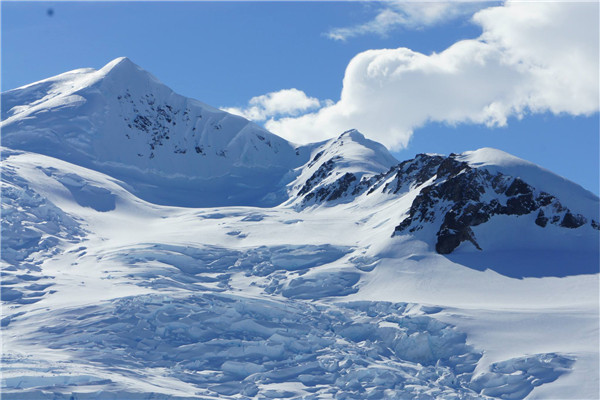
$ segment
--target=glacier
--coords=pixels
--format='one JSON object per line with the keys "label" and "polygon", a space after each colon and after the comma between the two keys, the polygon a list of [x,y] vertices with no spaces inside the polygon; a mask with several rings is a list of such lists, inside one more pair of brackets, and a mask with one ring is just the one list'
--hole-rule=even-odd
{"label": "glacier", "polygon": [[498,150],[488,148],[446,156],[425,153],[400,163],[382,146],[352,129],[324,142],[301,146],[288,142],[242,118],[176,94],[127,58],[118,58],[99,70],[79,69],[2,94],[2,167],[1,316],[2,354],[0,391],[5,399],[368,399],[597,398],[599,393],[598,198],[581,187],[538,166]]}

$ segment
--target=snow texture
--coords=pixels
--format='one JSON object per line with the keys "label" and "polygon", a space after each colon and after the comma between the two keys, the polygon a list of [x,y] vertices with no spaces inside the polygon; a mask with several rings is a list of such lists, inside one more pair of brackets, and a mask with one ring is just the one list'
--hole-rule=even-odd
{"label": "snow texture", "polygon": [[2,350],[0,391],[3,399],[444,399],[598,398],[599,199],[584,189],[533,164],[491,148],[447,156],[423,154],[399,164],[384,147],[352,129],[329,141],[298,147],[245,120],[176,94],[129,60],[121,57],[99,70],[76,70],[2,94],[2,167],[1,318]]}

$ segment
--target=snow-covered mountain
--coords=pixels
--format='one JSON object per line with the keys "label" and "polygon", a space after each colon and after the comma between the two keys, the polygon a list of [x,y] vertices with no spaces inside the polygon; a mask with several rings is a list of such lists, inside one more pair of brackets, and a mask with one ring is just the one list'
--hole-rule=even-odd
{"label": "snow-covered mountain", "polygon": [[337,138],[332,139],[315,148],[312,152],[311,159],[306,165],[301,166],[299,176],[289,186],[289,199],[287,204],[294,204],[298,207],[305,207],[312,204],[332,203],[341,201],[346,202],[352,201],[356,196],[364,191],[364,181],[387,170],[398,162],[383,145],[365,138],[361,133],[355,130],[350,130],[343,133]]}
{"label": "snow-covered mountain", "polygon": [[118,59],[99,70],[77,70],[2,94],[2,161],[1,326],[3,348],[1,390],[3,399],[74,398],[316,399],[493,398],[597,398],[599,390],[598,321],[599,199],[583,188],[540,167],[503,152],[487,148],[450,156],[423,154],[399,163],[384,147],[352,129],[326,142],[298,147],[241,118],[178,95],[127,59]]}
{"label": "snow-covered mountain", "polygon": [[[532,236],[544,236],[543,248],[547,248],[550,233],[534,232],[534,224],[542,228],[553,226],[570,229],[582,228],[578,235],[573,236],[578,241],[595,238],[588,229],[598,230],[598,199],[577,185],[565,182],[560,178],[536,166],[497,150],[487,148],[459,155],[452,154],[448,157],[420,155],[416,159],[404,162],[384,176],[380,181],[385,181],[390,174],[394,174],[394,181],[390,189],[397,193],[408,185],[422,186],[409,211],[409,215],[395,229],[395,234],[415,233],[431,225],[436,226],[436,251],[443,254],[451,253],[464,242],[469,242],[475,249],[482,250],[474,230],[482,230],[488,223],[497,234],[483,238],[487,249],[498,247],[499,240],[513,247],[531,248],[541,243],[532,243],[530,235],[525,235],[523,230],[532,231]],[[498,224],[513,226],[524,238],[518,241],[514,240],[515,236],[504,238],[498,232]],[[509,175],[500,167],[508,160],[521,167],[514,170],[515,175]],[[545,182],[550,192],[559,193],[558,197],[531,185],[539,181]],[[573,248],[574,243],[567,243],[560,239],[565,248]],[[410,170],[419,171],[412,180]],[[517,217],[525,220],[524,224],[518,222]],[[568,232],[561,232],[561,237],[568,236]],[[555,181],[563,185],[549,183]]]}
{"label": "snow-covered mountain", "polygon": [[12,90],[2,94],[2,142],[4,146],[44,154],[107,173],[127,184],[136,195],[154,203],[187,206],[231,205],[244,204],[270,206],[278,204],[284,199],[285,192],[280,190],[291,178],[290,171],[306,162],[308,149],[301,149],[247,120],[177,94],[127,58],[117,58],[99,70],[79,69]]}

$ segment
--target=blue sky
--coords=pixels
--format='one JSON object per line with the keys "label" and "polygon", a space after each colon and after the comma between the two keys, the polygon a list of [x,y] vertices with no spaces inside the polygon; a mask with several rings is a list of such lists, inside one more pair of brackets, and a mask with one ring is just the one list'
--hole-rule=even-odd
{"label": "blue sky", "polygon": [[[545,75],[558,76],[573,66],[555,64],[551,49],[562,55],[571,42],[550,46],[554,36],[578,38],[578,31],[571,31],[570,13],[563,10],[548,10],[565,16],[565,24],[554,23],[552,29],[541,27],[538,33],[523,29],[523,43],[537,46],[547,36],[548,50],[534,61],[551,63],[546,75],[502,69],[493,63],[499,56],[486,44],[505,39],[506,32],[521,32],[512,25],[511,15],[527,15],[527,10],[500,9],[473,19],[474,12],[500,3],[469,4],[438,9],[408,7],[394,3],[332,2],[179,2],[175,3],[157,2],[2,2],[2,91],[80,67],[99,68],[116,57],[127,56],[177,92],[215,106],[248,113],[250,99],[275,92],[286,99],[293,87],[306,102],[307,108],[276,113],[265,101],[266,97],[255,100],[264,114],[258,122],[294,141],[332,137],[345,125],[357,124],[364,134],[393,147],[397,159],[407,159],[420,152],[460,152],[486,146],[496,147],[539,164],[578,183],[598,195],[599,123],[597,108],[597,79],[591,90],[591,99],[596,92],[596,104],[579,94],[579,87],[588,88],[590,82],[565,80],[558,89],[542,79]],[[487,69],[473,69],[464,53],[446,51],[450,46],[467,38],[490,56],[483,61]],[[477,100],[497,104],[501,112],[479,111],[477,102],[446,114],[444,106],[460,104],[471,91],[491,94]],[[452,84],[446,88],[436,71],[447,67],[431,54],[447,55],[454,68],[472,68],[464,73],[453,71]],[[597,22],[588,32],[591,50],[582,64],[598,66]],[[369,72],[379,65],[378,78],[360,76],[362,69],[346,72],[348,65],[367,58]],[[403,81],[387,69],[407,66],[424,69]],[[366,103],[363,114],[347,118],[338,116]],[[385,101],[385,106],[369,110],[370,99]],[[357,56],[372,49],[385,49],[370,58]],[[524,95],[521,90],[503,90],[508,87],[526,87],[539,78]],[[443,94],[427,93],[434,84],[445,88]],[[514,46],[511,56],[528,49]],[[585,68],[570,75],[586,77]],[[415,99],[396,100],[410,93]],[[339,97],[343,89],[348,93],[342,102]],[[567,102],[569,88],[576,94]],[[476,40],[484,31],[487,41]],[[358,84],[371,85],[367,91]],[[458,89],[454,82],[465,83]]]}

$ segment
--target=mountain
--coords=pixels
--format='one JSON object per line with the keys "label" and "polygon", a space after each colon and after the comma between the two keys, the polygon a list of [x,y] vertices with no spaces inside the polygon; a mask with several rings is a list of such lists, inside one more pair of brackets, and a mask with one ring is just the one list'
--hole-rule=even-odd
{"label": "mountain", "polygon": [[246,120],[175,93],[153,76],[126,58],[117,58],[99,70],[79,69],[2,93],[2,142],[7,147],[40,153],[104,172],[120,180],[139,197],[158,204],[185,206],[200,206],[245,204],[266,206],[280,203],[286,194],[282,189],[291,178],[290,171],[305,163],[309,149],[299,148]]}
{"label": "mountain", "polygon": [[498,150],[485,148],[460,154],[421,154],[400,163],[384,147],[352,129],[324,142],[298,147],[241,118],[178,95],[127,59],[118,59],[99,70],[79,69],[2,94],[2,143],[1,332],[3,345],[1,390],[3,399],[217,399],[346,399],[453,398],[457,399],[596,398],[599,391],[599,198],[548,170]]}
{"label": "mountain", "polygon": [[[448,157],[419,155],[418,160],[410,160],[400,165],[391,173],[395,175],[395,194],[407,185],[423,185],[411,206],[408,217],[395,228],[394,234],[420,231],[427,225],[439,226],[437,233],[436,251],[443,254],[451,253],[464,242],[470,242],[478,251],[482,249],[473,230],[497,220],[513,217],[512,226],[518,226],[517,217],[526,218],[530,227],[534,224],[541,228],[552,225],[569,229],[599,229],[598,220],[599,203],[597,198],[577,185],[568,182],[542,169],[515,157],[494,149],[482,149],[459,155],[452,154]],[[531,185],[540,179],[553,194],[559,192],[562,196],[558,197]],[[487,238],[486,248],[494,246],[496,241],[504,238]],[[529,248],[535,245],[526,239],[517,245]],[[510,162],[516,168],[506,171],[500,167]],[[411,180],[410,169],[418,171],[418,175]],[[574,245],[570,243],[565,247]]]}
{"label": "mountain", "polygon": [[298,178],[289,185],[289,197],[288,204],[295,204],[301,208],[311,204],[331,203],[337,200],[352,201],[354,197],[362,191],[361,182],[375,175],[386,171],[392,166],[397,164],[397,160],[393,157],[383,145],[365,138],[361,133],[355,130],[349,130],[338,137],[327,141],[313,150],[310,162],[302,166]]}
{"label": "mountain", "polygon": [[[486,148],[448,156],[429,154],[419,154],[413,159],[399,163],[378,143],[371,141],[353,129],[317,147],[310,162],[302,167],[300,175],[290,186],[290,200],[286,203],[300,210],[312,206],[331,206],[350,202],[354,207],[375,202],[398,203],[397,209],[405,208],[391,236],[411,234],[429,242],[435,242],[435,250],[443,255],[456,251],[482,250],[482,246],[489,250],[546,249],[551,242],[553,248],[573,249],[585,247],[593,252],[596,247],[594,230],[600,230],[599,219],[600,202],[597,197],[579,186],[536,165],[496,149]],[[516,242],[515,236],[523,236]]]}

